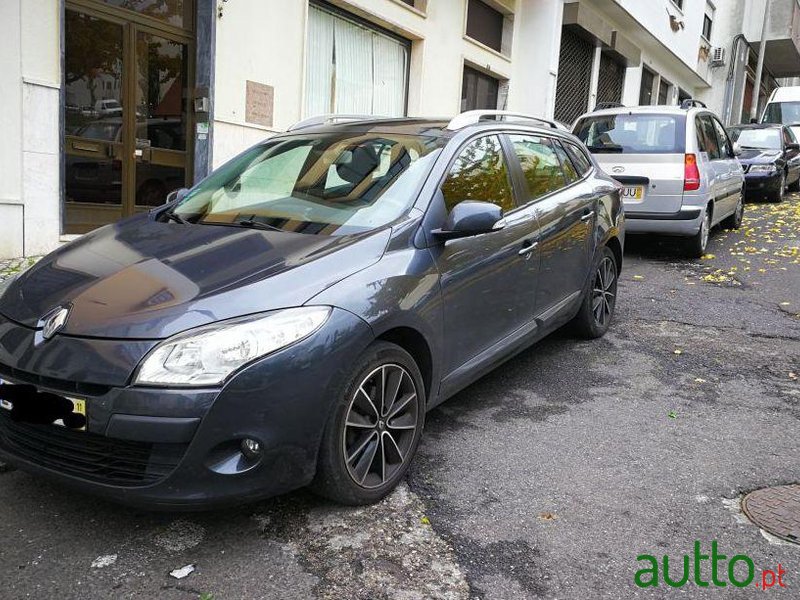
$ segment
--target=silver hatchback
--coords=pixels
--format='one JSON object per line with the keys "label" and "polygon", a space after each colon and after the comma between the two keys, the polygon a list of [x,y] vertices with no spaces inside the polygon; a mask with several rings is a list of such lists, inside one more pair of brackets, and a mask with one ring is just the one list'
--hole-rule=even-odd
{"label": "silver hatchback", "polygon": [[697,101],[687,101],[680,107],[657,106],[623,107],[600,110],[583,115],[575,122],[574,133],[588,147],[604,170],[625,186],[623,193],[628,232],[672,235],[686,238],[687,253],[697,258],[705,253],[711,229],[718,224],[736,229],[741,225],[744,208],[744,173],[737,159],[738,150],[718,118]]}

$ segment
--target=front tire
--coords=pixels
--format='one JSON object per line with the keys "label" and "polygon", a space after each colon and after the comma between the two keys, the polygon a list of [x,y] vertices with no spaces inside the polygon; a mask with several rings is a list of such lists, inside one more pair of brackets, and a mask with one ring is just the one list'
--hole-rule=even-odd
{"label": "front tire", "polygon": [[324,433],[315,478],[311,485],[313,491],[337,502],[348,505],[362,505],[375,503],[391,492],[403,478],[416,452],[424,427],[426,399],[424,383],[419,369],[413,358],[399,346],[385,342],[375,342],[356,361],[348,383],[340,396]]}
{"label": "front tire", "polygon": [[727,229],[738,230],[742,224],[744,212],[744,190],[735,209],[734,213],[725,219],[722,224],[723,228]]}
{"label": "front tire", "polygon": [[785,195],[786,187],[786,174],[782,173],[778,188],[778,189],[770,194],[769,200],[774,203],[779,203],[783,201]]}
{"label": "front tire", "polygon": [[788,191],[793,192],[800,192],[800,177],[799,175],[797,179],[792,183],[788,185]]}
{"label": "front tire", "polygon": [[614,254],[608,246],[604,246],[599,253],[586,291],[579,311],[574,321],[575,330],[582,337],[589,339],[601,338],[608,330],[613,319],[616,302],[619,267]]}

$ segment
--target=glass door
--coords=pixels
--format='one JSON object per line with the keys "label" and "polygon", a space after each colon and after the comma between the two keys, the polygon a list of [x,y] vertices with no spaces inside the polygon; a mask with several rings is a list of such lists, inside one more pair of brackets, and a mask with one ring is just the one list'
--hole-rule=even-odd
{"label": "glass door", "polygon": [[123,215],[125,178],[123,143],[123,129],[128,107],[124,91],[124,66],[125,34],[123,25],[68,9],[65,20],[65,154],[65,233],[83,233],[104,224],[119,220]]}
{"label": "glass door", "polygon": [[184,15],[190,3],[171,0],[165,4],[171,9],[163,14],[131,14],[131,9],[109,8],[107,0],[100,6],[65,10],[65,123],[64,232],[70,234],[80,234],[164,203],[169,192],[187,185],[191,177],[190,95],[191,37],[172,27],[178,17]]}

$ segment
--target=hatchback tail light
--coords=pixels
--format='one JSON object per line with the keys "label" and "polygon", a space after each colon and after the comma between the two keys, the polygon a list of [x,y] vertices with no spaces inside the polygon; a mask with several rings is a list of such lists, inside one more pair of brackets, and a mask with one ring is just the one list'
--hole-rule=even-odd
{"label": "hatchback tail light", "polygon": [[697,164],[697,159],[695,154],[685,154],[685,161],[684,191],[697,191],[700,187],[700,173]]}

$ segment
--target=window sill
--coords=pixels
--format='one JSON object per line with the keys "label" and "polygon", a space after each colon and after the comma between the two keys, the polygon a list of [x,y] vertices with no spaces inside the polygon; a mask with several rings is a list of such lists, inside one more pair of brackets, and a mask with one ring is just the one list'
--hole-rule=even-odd
{"label": "window sill", "polygon": [[411,6],[401,0],[391,0],[396,4],[398,4],[407,10],[413,13],[422,18],[427,18],[427,12],[414,6]]}
{"label": "window sill", "polygon": [[502,53],[465,34],[464,33],[463,38],[466,42],[467,41],[485,51],[490,53],[503,60],[509,63],[511,62],[511,57],[508,55]]}

